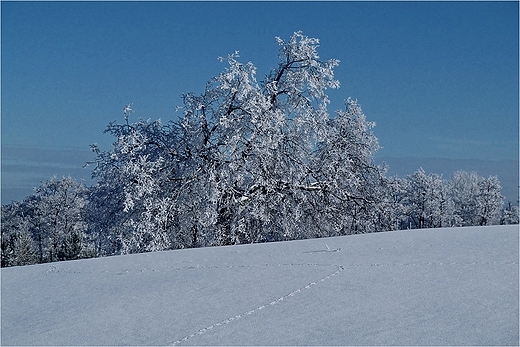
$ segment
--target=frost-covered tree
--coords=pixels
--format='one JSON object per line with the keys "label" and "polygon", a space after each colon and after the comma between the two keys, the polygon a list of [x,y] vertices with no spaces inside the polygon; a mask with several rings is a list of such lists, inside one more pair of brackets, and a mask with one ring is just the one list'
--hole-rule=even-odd
{"label": "frost-covered tree", "polygon": [[[96,148],[97,157],[94,175],[98,180],[98,189],[112,192],[113,203],[105,206],[119,207],[119,238],[122,252],[134,252],[173,248],[283,240],[359,232],[374,231],[372,218],[376,210],[384,171],[372,164],[372,157],[379,145],[358,104],[348,98],[346,110],[331,118],[327,110],[329,100],[325,90],[340,86],[333,73],[337,60],[322,61],[317,54],[318,41],[297,32],[287,41],[277,38],[280,48],[278,65],[260,83],[256,78],[256,69],[252,63],[241,64],[237,53],[227,56],[227,69],[208,82],[203,93],[199,95],[191,93],[183,95],[183,113],[179,121],[164,125],[159,122],[141,121],[130,124],[128,118],[132,107],[125,107],[125,124],[111,123],[106,131],[118,138],[111,151],[103,152]],[[348,219],[335,218],[346,214]]]}
{"label": "frost-covered tree", "polygon": [[336,210],[329,214],[331,222],[336,224],[336,232],[342,234],[363,232],[378,231],[381,226],[377,226],[380,216],[383,199],[386,194],[385,190],[384,169],[373,164],[373,156],[379,148],[377,140],[370,130],[375,124],[367,121],[360,107],[355,100],[347,99],[345,111],[338,111],[336,117],[329,121],[325,141],[319,143],[319,155],[314,163],[317,180],[316,187],[321,188],[328,205]]}
{"label": "frost-covered tree", "polygon": [[478,225],[499,224],[502,212],[503,200],[500,183],[496,176],[491,176],[487,179],[479,176],[474,172],[457,171],[452,176],[448,184],[451,198],[454,205],[454,213],[457,219],[457,225],[464,226]]}
{"label": "frost-covered tree", "polygon": [[189,185],[202,185],[201,193],[191,196],[199,198],[197,219],[205,230],[212,230],[214,244],[227,244],[296,238],[301,230],[297,227],[307,187],[302,183],[312,181],[310,168],[317,141],[327,122],[326,106],[328,102],[324,89],[338,86],[332,71],[337,61],[320,61],[316,52],[317,40],[308,38],[300,33],[295,33],[289,42],[277,39],[281,47],[278,66],[260,84],[256,79],[256,69],[251,63],[241,64],[236,53],[227,57],[229,66],[223,73],[209,81],[203,94],[199,96],[188,94],[184,96],[184,115],[179,123],[184,133],[183,139],[185,158],[196,177]]}
{"label": "frost-covered tree", "polygon": [[453,226],[456,222],[456,218],[454,214],[454,205],[447,186],[442,177],[436,174],[426,174],[424,170],[421,168],[411,175],[407,177],[406,189],[407,189],[406,213],[410,220],[411,228],[429,228]]}
{"label": "frost-covered tree", "polygon": [[125,124],[110,123],[105,131],[117,138],[111,151],[104,152],[94,145],[93,149],[97,156],[92,176],[97,179],[97,184],[92,191],[91,214],[97,219],[91,223],[92,232],[98,237],[98,250],[109,246],[108,254],[144,252],[173,248],[170,238],[174,212],[168,202],[175,198],[176,192],[170,189],[179,184],[177,168],[179,162],[176,149],[177,139],[170,126],[164,126],[159,119],[155,122],[140,120],[133,123],[129,123],[129,117],[132,112],[131,105],[127,105],[123,111],[125,118]]}
{"label": "frost-covered tree", "polygon": [[407,191],[408,183],[406,179],[401,179],[397,177],[391,177],[383,179],[385,180],[380,190],[381,201],[378,205],[379,212],[376,219],[378,226],[377,231],[386,231],[404,229],[409,228],[409,219],[406,214],[408,210],[406,205],[407,197]]}
{"label": "frost-covered tree", "polygon": [[477,203],[476,198],[479,193],[479,189],[478,184],[479,180],[479,176],[474,172],[469,173],[465,171],[458,171],[453,173],[449,183],[449,187],[454,205],[455,213],[459,217],[457,224],[459,226],[465,226],[478,225],[478,219],[476,214],[477,208]]}
{"label": "frost-covered tree", "polygon": [[478,185],[479,191],[476,200],[476,212],[478,220],[478,225],[490,225],[499,224],[501,215],[504,197],[501,194],[501,187],[497,176],[491,176],[486,179],[484,178],[479,178]]}
{"label": "frost-covered tree", "polygon": [[37,188],[35,193],[27,202],[27,206],[32,213],[31,220],[33,231],[36,237],[40,262],[76,259],[82,257],[87,228],[84,211],[87,202],[86,187],[82,184],[69,177],[58,179],[54,177]]}
{"label": "frost-covered tree", "polygon": [[519,224],[520,215],[520,211],[518,205],[511,204],[511,202],[509,201],[506,208],[503,210],[500,224]]}
{"label": "frost-covered tree", "polygon": [[7,205],[3,205],[1,211],[1,267],[9,266],[26,265],[34,264],[38,262],[36,250],[36,245],[32,237],[29,220],[25,215],[23,203],[18,202],[14,202]]}
{"label": "frost-covered tree", "polygon": [[2,207],[2,266],[21,265],[75,259],[94,256],[94,252],[89,245],[87,234],[86,207],[88,199],[86,186],[67,176],[59,180],[55,177],[44,182],[36,189],[34,194],[29,196],[21,202],[16,202]]}

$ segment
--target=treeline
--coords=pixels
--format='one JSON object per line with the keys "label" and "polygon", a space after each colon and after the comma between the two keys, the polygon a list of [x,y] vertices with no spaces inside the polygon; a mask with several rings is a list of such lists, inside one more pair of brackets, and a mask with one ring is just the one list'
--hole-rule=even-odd
{"label": "treeline", "polygon": [[[318,225],[318,220],[309,227],[292,220],[294,227],[298,227],[299,231],[287,229],[285,234],[276,234],[267,228],[263,234],[256,230],[237,229],[227,238],[228,242],[219,242],[216,234],[210,235],[211,228],[196,228],[206,216],[200,216],[199,223],[185,221],[191,228],[190,233],[182,235],[183,230],[173,228],[157,229],[159,223],[147,230],[142,227],[144,220],[132,219],[139,216],[132,212],[124,212],[124,207],[119,206],[120,210],[111,210],[106,207],[117,205],[109,196],[102,196],[98,186],[87,187],[69,177],[60,179],[53,178],[40,186],[34,194],[21,201],[2,206],[2,267],[122,254],[182,248],[331,236],[402,229],[502,224],[519,224],[518,206],[509,204],[504,208],[498,179],[493,176],[486,179],[475,174],[462,171],[455,172],[450,179],[446,180],[435,174],[427,174],[420,168],[413,174],[404,178],[386,178],[386,192],[372,209],[375,220],[363,220],[370,216],[360,210],[342,212],[349,217],[337,215],[337,219],[349,220],[349,225],[355,228],[334,229]],[[162,241],[157,240],[158,232],[164,233]],[[161,215],[155,215],[153,219],[160,219]],[[358,220],[353,219],[358,213]],[[257,237],[252,239],[246,235]],[[105,204],[99,204],[104,199]]]}
{"label": "treeline", "polygon": [[374,124],[367,121],[356,101],[348,98],[343,109],[329,116],[326,89],[340,87],[332,72],[338,60],[320,61],[317,53],[318,41],[297,32],[287,42],[277,38],[280,48],[278,66],[261,81],[256,81],[254,64],[240,64],[236,53],[227,57],[229,67],[207,83],[204,93],[183,95],[183,114],[177,122],[141,120],[130,123],[131,105],[124,107],[124,123],[111,122],[105,131],[116,138],[109,152],[92,145],[95,156],[93,175],[97,183],[90,188],[70,178],[52,179],[42,184],[33,194],[22,201],[2,206],[2,267],[83,258],[173,249],[312,238],[402,229],[518,223],[518,207],[504,207],[497,177],[483,178],[474,173],[456,172],[448,181],[435,174],[427,174],[421,169],[406,178],[386,177],[384,166],[374,164],[373,157],[379,146],[371,130]]}

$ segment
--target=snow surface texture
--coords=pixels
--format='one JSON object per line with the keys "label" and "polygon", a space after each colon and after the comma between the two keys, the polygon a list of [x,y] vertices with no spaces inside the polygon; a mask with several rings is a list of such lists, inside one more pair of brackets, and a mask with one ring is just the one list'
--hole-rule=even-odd
{"label": "snow surface texture", "polygon": [[1,269],[1,345],[519,345],[519,250],[519,230],[516,226],[502,226],[412,230],[286,242],[171,251],[7,268]]}

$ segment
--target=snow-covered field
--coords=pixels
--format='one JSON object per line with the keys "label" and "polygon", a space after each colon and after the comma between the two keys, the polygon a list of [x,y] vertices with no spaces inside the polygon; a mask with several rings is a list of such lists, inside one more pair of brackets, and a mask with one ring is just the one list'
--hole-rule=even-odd
{"label": "snow-covered field", "polygon": [[287,242],[171,251],[1,269],[1,345],[519,345],[519,227],[503,226],[413,230]]}

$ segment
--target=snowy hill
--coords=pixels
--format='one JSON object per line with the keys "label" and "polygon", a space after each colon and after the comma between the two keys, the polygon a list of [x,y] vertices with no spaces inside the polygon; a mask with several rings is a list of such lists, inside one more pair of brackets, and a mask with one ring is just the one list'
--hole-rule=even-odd
{"label": "snowy hill", "polygon": [[1,345],[518,345],[519,341],[519,250],[519,230],[516,226],[501,226],[414,230],[275,243],[171,251],[8,268],[1,269]]}

